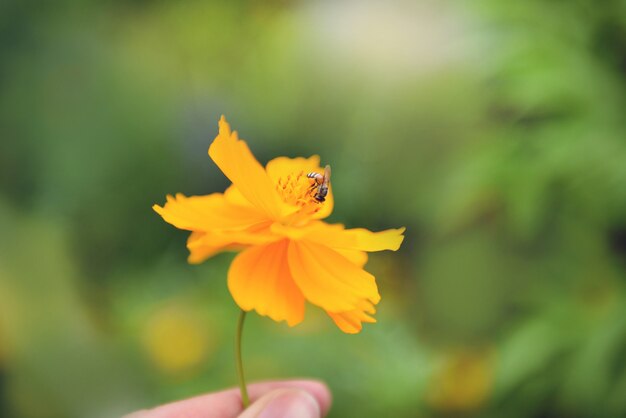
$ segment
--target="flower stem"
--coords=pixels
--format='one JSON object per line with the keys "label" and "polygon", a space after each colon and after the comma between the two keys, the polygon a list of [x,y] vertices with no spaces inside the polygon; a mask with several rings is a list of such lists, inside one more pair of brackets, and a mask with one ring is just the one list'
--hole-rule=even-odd
{"label": "flower stem", "polygon": [[237,371],[243,407],[246,408],[249,406],[249,399],[246,385],[244,375],[241,351],[241,345],[243,328],[244,322],[246,315],[246,311],[241,310],[238,322],[235,343],[235,350]]}

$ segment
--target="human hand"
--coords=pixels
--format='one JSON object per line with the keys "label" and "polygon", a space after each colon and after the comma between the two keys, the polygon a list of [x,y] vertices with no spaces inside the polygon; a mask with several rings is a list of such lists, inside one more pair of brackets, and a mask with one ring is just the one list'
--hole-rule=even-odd
{"label": "human hand", "polygon": [[330,408],[331,400],[331,395],[326,385],[318,381],[306,380],[292,380],[288,381],[272,381],[248,385],[251,404],[247,409],[243,411],[239,389],[232,389],[208,394],[160,406],[153,409],[138,411],[124,417],[125,418],[285,418],[320,418],[325,416]]}

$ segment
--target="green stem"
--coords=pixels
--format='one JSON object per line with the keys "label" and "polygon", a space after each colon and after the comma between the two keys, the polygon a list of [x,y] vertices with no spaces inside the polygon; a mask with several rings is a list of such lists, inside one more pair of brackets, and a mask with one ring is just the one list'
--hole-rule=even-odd
{"label": "green stem", "polygon": [[249,399],[246,385],[244,376],[242,359],[241,350],[241,345],[243,328],[244,322],[246,315],[246,311],[241,310],[238,322],[235,343],[235,350],[237,371],[241,395],[243,407],[246,408],[249,406]]}

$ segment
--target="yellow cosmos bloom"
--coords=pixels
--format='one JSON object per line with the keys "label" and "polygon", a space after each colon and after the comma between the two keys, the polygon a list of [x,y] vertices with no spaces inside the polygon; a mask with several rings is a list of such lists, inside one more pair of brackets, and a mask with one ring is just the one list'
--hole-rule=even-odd
{"label": "yellow cosmos bloom", "polygon": [[374,322],[375,305],[381,300],[374,276],[362,269],[367,260],[367,252],[398,249],[403,239],[404,228],[388,230],[376,233],[363,229],[346,229],[342,224],[329,224],[321,221],[332,213],[333,205],[332,185],[324,202],[315,200],[315,179],[306,177],[309,172],[323,173],[318,155],[307,158],[278,157],[270,161],[265,168],[257,161],[246,144],[222,117],[219,123],[219,133],[209,148],[209,155],[225,175],[231,180],[232,184],[224,193],[187,197],[181,194],[168,196],[165,206],[154,205],[153,209],[167,222],[178,228],[191,231],[187,244],[190,263],[199,263],[219,252],[227,250],[241,251],[232,262],[228,274],[228,288],[239,307],[245,311],[253,310],[276,321],[286,321],[291,327],[303,321],[306,301],[325,310],[341,330],[347,333],[356,333],[361,330],[363,322]]}

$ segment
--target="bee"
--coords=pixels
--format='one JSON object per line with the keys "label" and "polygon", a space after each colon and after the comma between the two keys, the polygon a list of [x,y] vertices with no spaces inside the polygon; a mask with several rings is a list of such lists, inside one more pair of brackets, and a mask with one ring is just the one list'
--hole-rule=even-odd
{"label": "bee", "polygon": [[307,174],[307,177],[312,179],[316,182],[312,185],[311,189],[317,189],[314,198],[320,203],[324,202],[328,193],[330,181],[331,170],[329,165],[326,165],[323,175],[319,173],[315,172],[311,172]]}

